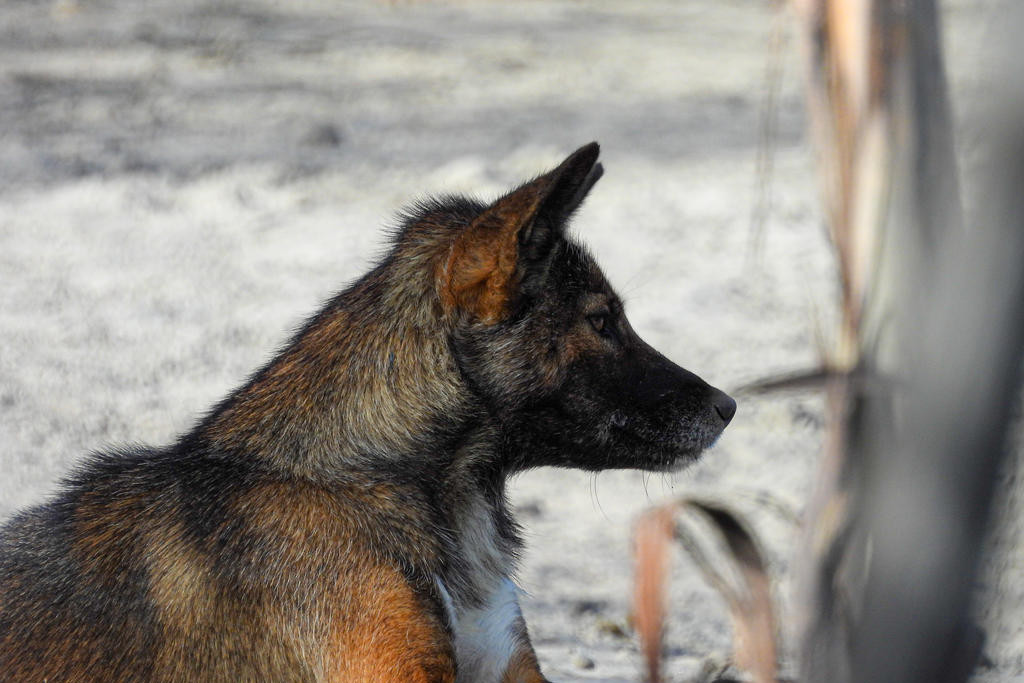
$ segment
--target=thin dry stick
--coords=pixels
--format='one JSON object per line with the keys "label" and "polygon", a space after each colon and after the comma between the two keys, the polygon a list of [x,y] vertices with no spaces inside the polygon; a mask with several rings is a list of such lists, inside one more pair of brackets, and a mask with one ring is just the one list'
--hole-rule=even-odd
{"label": "thin dry stick", "polygon": [[823,360],[829,430],[818,485],[810,506],[799,580],[804,591],[801,632],[802,674],[809,680],[850,681],[848,642],[856,597],[850,595],[862,584],[858,551],[848,547],[855,534],[856,505],[862,472],[848,446],[866,393],[862,386],[878,369],[863,354],[875,346],[865,342],[862,318],[888,306],[871,286],[877,265],[875,251],[883,238],[890,150],[885,133],[889,115],[881,47],[871,37],[872,0],[805,0],[797,3],[805,28],[805,53],[810,65],[808,98],[823,177],[827,222],[836,253],[841,283],[841,325],[837,347]]}
{"label": "thin dry stick", "polygon": [[787,44],[787,25],[784,21],[784,3],[778,2],[774,8],[764,80],[765,87],[760,106],[759,137],[755,171],[755,198],[750,215],[750,236],[748,241],[747,268],[759,268],[764,242],[764,233],[773,208],[772,184],[774,171],[774,156],[777,140],[779,109],[778,100],[782,82],[784,60]]}

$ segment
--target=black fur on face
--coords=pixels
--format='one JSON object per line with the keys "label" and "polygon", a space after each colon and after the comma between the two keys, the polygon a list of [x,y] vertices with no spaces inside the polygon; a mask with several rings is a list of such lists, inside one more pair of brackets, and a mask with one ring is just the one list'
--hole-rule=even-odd
{"label": "black fur on face", "polygon": [[[461,320],[449,340],[462,377],[502,429],[507,469],[515,470],[547,465],[587,469],[632,468],[661,471],[673,469],[691,462],[716,441],[736,411],[733,399],[661,355],[635,333],[625,316],[621,302],[588,252],[564,234],[565,220],[582,199],[586,191],[572,193],[572,207],[544,205],[534,221],[535,228],[520,239],[516,289],[510,299],[508,317],[495,324],[472,319]],[[591,168],[581,168],[575,173],[592,177]]]}

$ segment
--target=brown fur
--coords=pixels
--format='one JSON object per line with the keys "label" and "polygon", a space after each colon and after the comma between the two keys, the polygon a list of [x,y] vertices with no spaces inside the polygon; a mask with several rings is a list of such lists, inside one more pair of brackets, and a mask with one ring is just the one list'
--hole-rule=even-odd
{"label": "brown fur", "polygon": [[511,661],[500,683],[545,683],[546,679],[541,673],[537,659],[532,649],[527,647],[518,651]]}
{"label": "brown fur", "polygon": [[428,608],[396,570],[386,566],[366,567],[360,572],[358,581],[339,582],[338,604],[369,605],[372,609],[354,609],[337,614],[328,638],[330,654],[327,680],[331,683],[343,683],[387,681],[408,681],[412,683],[455,683],[455,662],[450,638],[439,618],[425,617]]}

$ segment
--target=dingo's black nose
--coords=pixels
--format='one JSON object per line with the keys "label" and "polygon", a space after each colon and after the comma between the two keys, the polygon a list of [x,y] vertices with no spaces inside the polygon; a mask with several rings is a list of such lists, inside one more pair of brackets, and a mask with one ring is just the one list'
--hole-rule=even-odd
{"label": "dingo's black nose", "polygon": [[712,401],[716,412],[727,426],[735,414],[737,407],[736,401],[724,393],[719,391]]}

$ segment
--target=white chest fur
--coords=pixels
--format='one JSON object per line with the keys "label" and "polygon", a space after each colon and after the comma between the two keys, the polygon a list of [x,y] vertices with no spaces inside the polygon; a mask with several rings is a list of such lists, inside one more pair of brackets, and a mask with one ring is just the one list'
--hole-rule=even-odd
{"label": "white chest fur", "polygon": [[[459,578],[472,590],[461,590],[460,585],[446,585],[438,578],[437,583],[446,607],[454,635],[458,683],[500,683],[512,657],[524,646],[525,630],[518,601],[520,591],[510,578],[513,560],[503,549],[499,541],[492,508],[479,496],[464,505],[457,531],[462,559],[465,564],[465,574]],[[475,596],[472,600],[462,593],[471,593]]]}
{"label": "white chest fur", "polygon": [[482,606],[459,609],[441,581],[437,578],[437,584],[448,611],[454,634],[458,676],[457,683],[499,683],[512,657],[522,645],[523,624],[518,601],[519,590],[509,578],[501,578]]}

